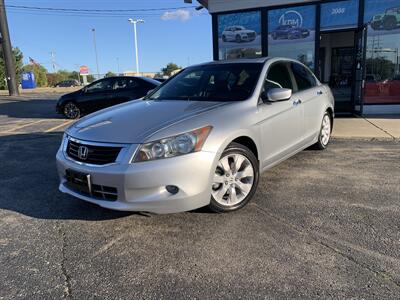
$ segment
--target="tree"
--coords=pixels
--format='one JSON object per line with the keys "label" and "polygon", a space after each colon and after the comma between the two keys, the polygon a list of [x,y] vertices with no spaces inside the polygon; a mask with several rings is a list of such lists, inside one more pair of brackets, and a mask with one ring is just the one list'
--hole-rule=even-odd
{"label": "tree", "polygon": [[104,77],[113,77],[117,75],[111,71],[108,71],[105,75]]}
{"label": "tree", "polygon": [[92,75],[88,75],[87,78],[88,83],[90,83],[96,80],[94,76]]}
{"label": "tree", "polygon": [[[23,54],[22,53],[18,47],[14,48],[13,48],[12,52],[14,60],[14,65],[16,69],[16,73],[17,81],[21,81],[22,67],[23,63],[22,62],[23,58]],[[5,65],[3,58],[2,48],[0,45],[0,89],[5,89],[7,88],[5,78],[6,78]]]}
{"label": "tree", "polygon": [[169,76],[173,75],[173,72],[179,70],[183,68],[181,67],[176,64],[171,62],[172,63],[168,63],[166,67],[162,68],[161,70],[164,76]]}
{"label": "tree", "polygon": [[48,83],[46,73],[47,75],[47,71],[46,68],[38,64],[31,64],[23,66],[23,71],[26,72],[32,71],[34,74],[36,83],[38,87],[43,87],[47,86]]}

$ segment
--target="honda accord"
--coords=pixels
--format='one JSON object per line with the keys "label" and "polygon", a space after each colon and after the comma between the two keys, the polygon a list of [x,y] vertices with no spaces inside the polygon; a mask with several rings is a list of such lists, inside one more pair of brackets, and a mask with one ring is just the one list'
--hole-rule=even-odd
{"label": "honda accord", "polygon": [[334,116],[334,101],[330,88],[321,84],[307,67],[295,60],[280,58],[259,58],[207,63],[186,68],[142,99],[118,105],[87,116],[76,122],[67,129],[57,156],[58,171],[61,182],[59,186],[60,191],[109,209],[161,213],[170,213],[191,210],[205,206],[216,212],[230,212],[244,207],[255,194],[261,173],[310,146],[322,150],[327,147],[330,139]]}

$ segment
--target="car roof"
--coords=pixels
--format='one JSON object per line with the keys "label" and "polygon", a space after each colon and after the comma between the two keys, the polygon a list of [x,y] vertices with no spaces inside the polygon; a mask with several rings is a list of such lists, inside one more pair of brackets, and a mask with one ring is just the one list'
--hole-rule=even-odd
{"label": "car roof", "polygon": [[262,57],[258,58],[242,58],[227,60],[215,61],[194,65],[195,66],[217,65],[227,64],[231,64],[252,63],[257,63],[262,64],[266,62],[266,61],[270,59],[270,57]]}

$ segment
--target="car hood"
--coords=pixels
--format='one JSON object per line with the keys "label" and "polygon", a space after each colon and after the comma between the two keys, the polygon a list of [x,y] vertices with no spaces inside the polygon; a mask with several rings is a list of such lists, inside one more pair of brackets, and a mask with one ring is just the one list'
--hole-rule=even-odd
{"label": "car hood", "polygon": [[154,134],[175,124],[187,119],[220,107],[230,102],[183,101],[164,100],[162,101],[151,101],[137,100],[132,102],[126,103],[100,111],[96,113],[83,118],[75,123],[67,129],[66,133],[75,138],[88,141],[118,143],[143,143]]}
{"label": "car hood", "polygon": [[82,93],[82,89],[80,89],[66,94],[64,94],[59,98],[62,99],[67,99],[72,98],[76,96],[81,94]]}

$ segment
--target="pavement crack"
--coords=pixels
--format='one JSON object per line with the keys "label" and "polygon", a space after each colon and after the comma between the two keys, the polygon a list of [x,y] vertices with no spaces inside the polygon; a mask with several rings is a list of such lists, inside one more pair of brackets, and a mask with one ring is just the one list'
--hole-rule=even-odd
{"label": "pavement crack", "polygon": [[72,298],[71,293],[71,280],[70,276],[67,271],[65,264],[66,258],[66,236],[64,230],[63,231],[61,224],[58,229],[59,234],[61,238],[62,243],[61,250],[61,260],[60,265],[63,278],[63,288],[64,286],[63,293],[63,298]]}
{"label": "pavement crack", "polygon": [[364,118],[363,119],[375,127],[383,132],[389,136],[394,140],[396,140],[396,137],[394,136],[384,129],[380,127],[374,123],[369,120],[370,119]]}
{"label": "pavement crack", "polygon": [[[386,282],[388,282],[398,289],[400,289],[400,283],[396,281],[396,279],[386,272],[379,271],[375,270],[366,264],[360,263],[350,255],[347,254],[335,247],[330,245],[326,242],[325,242],[320,238],[328,239],[320,234],[316,232],[310,231],[311,232],[306,232],[301,228],[289,222],[285,219],[277,216],[273,214],[269,211],[261,207],[253,202],[249,205],[255,206],[258,210],[286,226],[290,228],[298,233],[303,236],[307,236],[315,242],[320,245],[342,257],[365,270],[372,273],[376,277],[381,279]],[[353,249],[344,245],[346,247],[352,250]]]}

